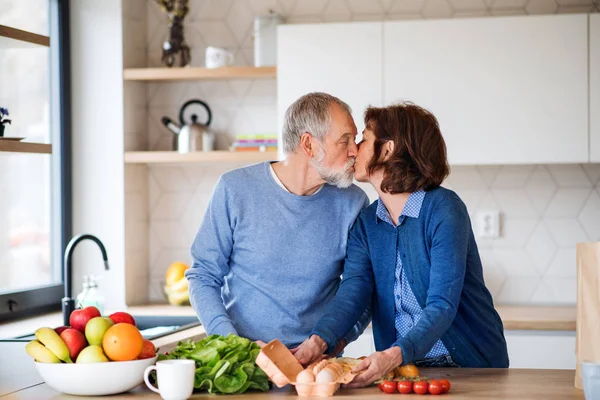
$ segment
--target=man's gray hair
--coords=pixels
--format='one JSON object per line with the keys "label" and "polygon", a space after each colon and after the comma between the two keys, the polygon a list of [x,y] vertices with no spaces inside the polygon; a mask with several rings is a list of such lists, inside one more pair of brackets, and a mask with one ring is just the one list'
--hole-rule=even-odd
{"label": "man's gray hair", "polygon": [[313,92],[302,96],[291,105],[286,111],[285,115],[282,135],[284,152],[287,154],[295,152],[300,143],[300,139],[303,133],[307,132],[321,141],[329,129],[331,121],[330,107],[335,103],[351,115],[351,108],[344,102],[338,98],[329,94],[320,92]]}

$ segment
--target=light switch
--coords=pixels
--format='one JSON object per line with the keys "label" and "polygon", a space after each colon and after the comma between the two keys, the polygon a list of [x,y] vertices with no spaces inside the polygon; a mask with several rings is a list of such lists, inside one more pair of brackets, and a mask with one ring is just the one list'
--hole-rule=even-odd
{"label": "light switch", "polygon": [[479,237],[486,238],[498,238],[500,235],[500,215],[499,211],[491,210],[481,211],[477,212],[476,216],[477,226],[477,232]]}

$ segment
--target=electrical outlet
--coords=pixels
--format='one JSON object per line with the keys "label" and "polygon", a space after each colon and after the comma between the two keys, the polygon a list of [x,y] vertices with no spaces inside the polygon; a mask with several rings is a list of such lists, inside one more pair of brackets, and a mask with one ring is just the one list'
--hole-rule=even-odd
{"label": "electrical outlet", "polygon": [[499,211],[489,210],[487,211],[479,211],[476,216],[477,220],[477,226],[478,236],[484,238],[498,238],[500,235],[500,215]]}

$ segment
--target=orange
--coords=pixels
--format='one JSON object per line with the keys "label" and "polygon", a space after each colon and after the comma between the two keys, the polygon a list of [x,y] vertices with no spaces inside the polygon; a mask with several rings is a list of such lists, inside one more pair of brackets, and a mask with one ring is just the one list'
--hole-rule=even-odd
{"label": "orange", "polygon": [[398,377],[415,377],[419,376],[419,370],[415,365],[411,364],[409,364],[396,368],[395,373],[397,378]]}
{"label": "orange", "polygon": [[143,337],[137,328],[133,325],[126,323],[118,323],[109,328],[104,335],[102,342],[102,346],[107,357],[113,361],[124,361],[135,360],[141,352],[143,347]]}
{"label": "orange", "polygon": [[166,285],[171,286],[182,278],[184,277],[184,271],[190,267],[182,262],[173,262],[168,268],[166,274]]}

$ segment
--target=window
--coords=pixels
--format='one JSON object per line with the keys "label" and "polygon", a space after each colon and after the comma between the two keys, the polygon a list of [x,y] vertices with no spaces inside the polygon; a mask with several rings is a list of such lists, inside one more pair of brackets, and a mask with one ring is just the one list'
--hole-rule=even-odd
{"label": "window", "polygon": [[[0,321],[60,308],[63,292],[62,255],[70,235],[70,113],[68,0],[3,0],[0,13],[0,25],[50,37],[50,46],[34,45],[0,36],[0,107],[8,108],[11,124],[5,124],[4,139],[0,139]],[[51,151],[49,146],[27,146],[27,142],[33,143],[52,144]],[[21,141],[8,140],[9,138],[25,138]]]}

